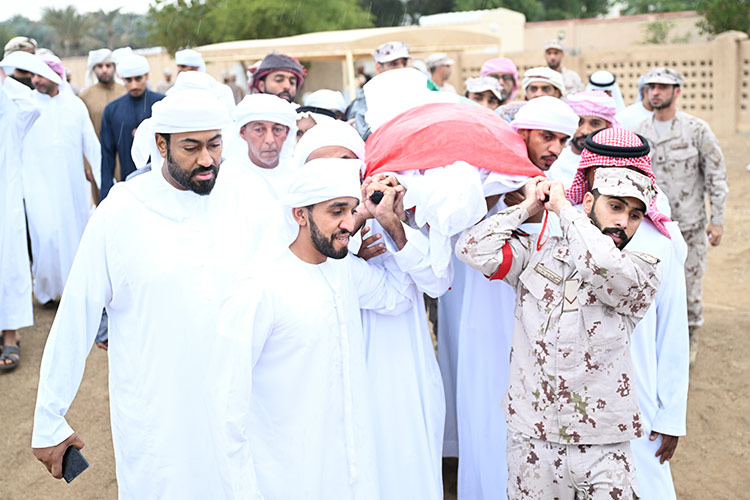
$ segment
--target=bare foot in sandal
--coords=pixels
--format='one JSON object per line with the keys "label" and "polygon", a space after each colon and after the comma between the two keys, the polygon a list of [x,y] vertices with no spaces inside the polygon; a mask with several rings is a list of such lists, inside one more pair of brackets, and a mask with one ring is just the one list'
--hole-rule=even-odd
{"label": "bare foot in sandal", "polygon": [[15,369],[20,362],[20,356],[19,337],[17,331],[13,330],[6,330],[2,331],[3,339],[2,355],[0,355],[0,371],[9,371]]}

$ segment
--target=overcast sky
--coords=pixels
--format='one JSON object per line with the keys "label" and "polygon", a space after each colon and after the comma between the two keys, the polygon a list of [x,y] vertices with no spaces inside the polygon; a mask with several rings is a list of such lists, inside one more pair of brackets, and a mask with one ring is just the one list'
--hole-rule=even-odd
{"label": "overcast sky", "polygon": [[151,0],[76,0],[75,3],[62,1],[44,0],[3,0],[3,7],[0,11],[0,20],[5,20],[15,15],[19,14],[24,16],[33,20],[38,20],[41,16],[42,9],[46,7],[63,8],[70,4],[74,5],[80,13],[97,11],[101,9],[108,11],[121,7],[121,12],[129,12],[142,14],[147,12]]}

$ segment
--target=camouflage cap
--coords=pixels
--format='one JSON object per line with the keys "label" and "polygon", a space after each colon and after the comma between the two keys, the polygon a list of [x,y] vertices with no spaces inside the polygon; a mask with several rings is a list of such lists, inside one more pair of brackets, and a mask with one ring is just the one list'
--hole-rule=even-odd
{"label": "camouflage cap", "polygon": [[9,40],[4,47],[4,56],[16,51],[25,51],[34,54],[38,47],[37,41],[32,38],[27,37],[23,36],[18,36]]}
{"label": "camouflage cap", "polygon": [[479,93],[490,90],[496,97],[499,101],[503,101],[505,92],[503,87],[499,83],[498,79],[487,76],[482,77],[469,78],[465,81],[465,85],[467,92]]}
{"label": "camouflage cap", "polygon": [[408,45],[402,42],[395,41],[393,42],[388,42],[379,46],[376,50],[371,53],[376,62],[381,64],[403,58],[411,58]]}
{"label": "camouflage cap", "polygon": [[550,49],[556,49],[564,52],[564,48],[561,41],[558,39],[551,39],[546,42],[544,46],[544,52],[545,52]]}
{"label": "camouflage cap", "polygon": [[436,68],[440,66],[448,66],[452,65],[456,62],[450,58],[446,53],[436,53],[429,56],[425,61],[426,65],[430,68]]}
{"label": "camouflage cap", "polygon": [[609,168],[600,168],[596,170],[594,177],[593,189],[595,189],[601,194],[609,196],[626,197],[633,197],[642,201],[647,209],[656,194],[656,192],[651,179],[647,176],[631,169],[618,167],[613,167]]}
{"label": "camouflage cap", "polygon": [[664,84],[681,86],[684,82],[684,78],[682,74],[675,70],[666,67],[652,68],[645,76],[645,84]]}

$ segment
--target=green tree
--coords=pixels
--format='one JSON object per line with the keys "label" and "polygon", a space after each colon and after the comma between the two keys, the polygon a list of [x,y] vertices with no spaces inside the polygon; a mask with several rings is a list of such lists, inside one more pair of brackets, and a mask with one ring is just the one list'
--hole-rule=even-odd
{"label": "green tree", "polygon": [[645,44],[662,44],[666,43],[670,32],[673,28],[675,24],[673,21],[663,20],[656,20],[658,21],[651,22],[645,25],[644,29],[645,35],[643,42]]}
{"label": "green tree", "polygon": [[208,0],[204,2],[200,0],[178,0],[174,2],[167,0],[155,0],[149,8],[148,16],[152,21],[149,25],[149,40],[153,43],[164,47],[172,54],[181,48],[212,43],[217,39],[207,23],[204,27],[203,19],[219,2],[215,0]]}
{"label": "green tree", "polygon": [[359,0],[359,5],[362,10],[371,14],[374,26],[381,27],[396,26],[403,25],[406,19],[407,9],[405,2],[401,0]]}
{"label": "green tree", "polygon": [[18,34],[14,27],[6,21],[0,23],[0,42],[4,45],[12,38],[19,35]]}
{"label": "green tree", "polygon": [[26,36],[35,39],[38,43],[40,47],[53,47],[55,44],[55,35],[51,28],[40,22],[36,22],[21,15],[15,15],[4,22],[16,36]]}
{"label": "green tree", "polygon": [[92,15],[95,21],[97,28],[104,30],[106,38],[106,47],[110,49],[116,48],[116,26],[118,23],[120,15],[120,8],[109,11],[105,11],[102,9]]}
{"label": "green tree", "polygon": [[81,55],[82,46],[87,38],[88,33],[94,22],[93,18],[85,14],[79,14],[74,6],[69,6],[63,9],[58,9],[48,7],[43,9],[42,23],[50,27],[54,33],[56,45],[59,49],[59,56]]}
{"label": "green tree", "polygon": [[455,10],[454,5],[456,0],[406,0],[405,5],[407,14],[405,20],[413,24],[418,24],[420,16],[451,12]]}
{"label": "green tree", "polygon": [[143,15],[131,13],[120,13],[115,24],[115,45],[119,47],[124,46],[130,46],[133,48],[142,48],[151,46],[149,39],[149,29],[153,21],[147,15]]}
{"label": "green tree", "polygon": [[471,10],[505,8],[523,13],[529,22],[547,20],[566,19],[595,17],[606,13],[611,5],[611,0],[563,0],[559,1],[547,0],[456,0],[455,5],[456,10]]}
{"label": "green tree", "polygon": [[153,21],[150,27],[150,41],[163,46],[171,53],[184,47],[232,40],[274,38],[310,32],[367,27],[372,26],[371,14],[361,8],[355,0],[308,0],[304,2],[297,0],[179,0],[175,2],[167,0],[156,0],[148,12]]}
{"label": "green tree", "polygon": [[121,13],[119,8],[111,11],[100,11],[88,14],[94,19],[94,25],[90,33],[91,38],[85,46],[86,50],[97,49],[104,47],[111,49],[127,46],[134,48],[141,48],[149,46],[148,35],[149,20],[147,16],[130,13]]}
{"label": "green tree", "polygon": [[703,33],[716,34],[731,30],[736,30],[750,34],[750,0],[736,0],[731,2],[724,0],[704,0],[697,9],[699,14],[701,14],[705,19],[697,24]]}
{"label": "green tree", "polygon": [[355,0],[307,0],[303,2],[296,0],[222,0],[206,14],[204,22],[212,26],[217,41],[227,41],[243,39],[254,39],[273,38],[311,32],[369,27],[373,26],[370,14],[361,8]]}
{"label": "green tree", "polygon": [[546,20],[561,19],[592,18],[607,13],[611,4],[611,0],[564,0],[560,1],[546,0],[541,0],[545,8],[544,16]]}
{"label": "green tree", "polygon": [[625,15],[631,15],[648,13],[669,12],[695,10],[701,0],[624,0],[625,8],[620,11]]}
{"label": "green tree", "polygon": [[545,9],[543,3],[539,0],[456,0],[455,6],[455,10],[459,11],[478,10],[505,8],[523,13],[526,17],[527,22],[543,20]]}

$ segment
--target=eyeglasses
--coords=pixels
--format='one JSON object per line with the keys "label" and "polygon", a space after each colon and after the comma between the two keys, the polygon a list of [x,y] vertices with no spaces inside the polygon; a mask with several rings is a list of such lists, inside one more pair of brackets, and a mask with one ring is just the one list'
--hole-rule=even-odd
{"label": "eyeglasses", "polygon": [[491,76],[508,83],[514,83],[514,79],[513,75],[505,73],[504,74],[496,73],[491,75],[489,76]]}

